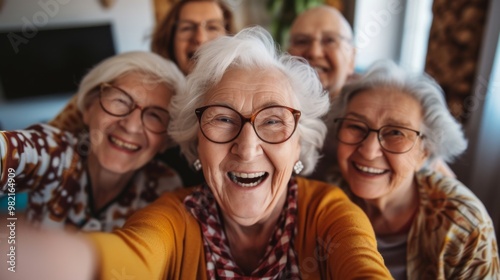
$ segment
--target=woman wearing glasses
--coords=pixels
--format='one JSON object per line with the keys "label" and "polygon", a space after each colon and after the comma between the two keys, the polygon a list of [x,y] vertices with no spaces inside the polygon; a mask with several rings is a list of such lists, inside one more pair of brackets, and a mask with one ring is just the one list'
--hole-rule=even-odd
{"label": "woman wearing glasses", "polygon": [[[163,57],[174,62],[184,75],[191,73],[194,62],[192,58],[196,50],[205,43],[220,36],[234,33],[233,13],[228,5],[223,0],[182,0],[173,4],[169,12],[156,26],[151,39],[151,51]],[[173,145],[156,158],[174,168],[181,178],[184,187],[199,185],[203,180],[202,174],[196,171],[189,165],[181,154],[178,145]],[[83,124],[79,121],[74,121],[82,118],[79,111],[75,109],[76,97],[74,97],[62,111],[49,123],[63,130],[78,133],[82,130]]]}
{"label": "woman wearing glasses", "polygon": [[359,79],[347,85],[333,104],[334,128],[338,141],[338,160],[341,171],[352,198],[367,214],[376,233],[378,248],[394,278],[399,279],[498,279],[500,273],[496,239],[491,219],[483,205],[474,194],[458,181],[427,169],[439,158],[449,161],[463,152],[467,145],[460,126],[448,111],[440,87],[430,77],[408,74],[391,62],[378,62]]}
{"label": "woman wearing glasses", "polygon": [[224,36],[200,47],[194,71],[187,77],[187,91],[175,96],[171,105],[172,122],[169,132],[174,140],[179,143],[188,160],[203,171],[206,184],[164,195],[148,207],[132,216],[123,227],[112,234],[91,234],[100,261],[98,274],[100,279],[112,279],[117,269],[126,268],[122,272],[140,279],[241,279],[245,277],[256,279],[389,279],[389,274],[376,247],[374,235],[368,220],[361,210],[351,202],[339,188],[317,181],[310,181],[295,175],[310,173],[314,168],[326,131],[326,126],[321,118],[329,108],[328,99],[313,69],[303,62],[285,54],[277,53],[271,35],[261,28],[245,29],[233,37]]}
{"label": "woman wearing glasses", "polygon": [[[329,108],[328,99],[314,70],[302,60],[277,52],[271,35],[262,28],[244,29],[233,37],[225,36],[204,45],[199,50],[194,71],[187,77],[187,91],[175,96],[171,104],[172,122],[169,131],[189,160],[202,169],[206,183],[193,188],[183,188],[171,193],[166,193],[147,207],[136,212],[122,228],[110,233],[86,233],[90,240],[82,240],[70,235],[56,236],[52,233],[43,236],[44,244],[24,238],[25,250],[17,253],[29,255],[47,279],[54,279],[54,274],[66,272],[59,270],[43,271],[45,261],[73,268],[67,276],[59,274],[62,280],[96,273],[92,279],[115,279],[120,276],[137,279],[390,279],[390,274],[377,250],[375,236],[366,216],[338,187],[296,176],[313,171],[326,131],[326,126],[321,118]],[[56,246],[47,253],[43,250],[57,240],[57,244],[65,243],[65,247]],[[36,270],[17,272],[26,279]],[[73,247],[79,249],[78,257],[71,253]]]}
{"label": "woman wearing glasses", "polygon": [[176,63],[181,71],[187,76],[192,70],[194,63],[192,59],[195,52],[201,45],[220,36],[234,33],[233,13],[229,6],[222,0],[182,0],[173,4],[169,12],[157,25],[152,36],[151,45],[151,50],[156,53]]}
{"label": "woman wearing glasses", "polygon": [[25,130],[0,132],[0,179],[1,193],[9,195],[13,192],[29,191],[28,220],[51,228],[69,226],[88,231],[110,231],[121,226],[132,213],[152,202],[163,192],[180,187],[182,183],[176,172],[161,163],[150,160],[167,147],[167,128],[170,117],[167,110],[172,96],[184,88],[184,77],[175,65],[155,54],[144,52],[129,52],[106,59],[90,71],[82,80],[77,95],[78,110],[82,113],[87,130],[78,136],[46,124],[34,125]]}

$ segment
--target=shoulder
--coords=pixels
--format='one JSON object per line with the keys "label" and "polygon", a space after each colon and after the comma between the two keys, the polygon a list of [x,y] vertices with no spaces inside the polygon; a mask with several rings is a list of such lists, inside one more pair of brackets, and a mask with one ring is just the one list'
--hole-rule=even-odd
{"label": "shoulder", "polygon": [[369,222],[364,212],[356,204],[352,202],[341,188],[335,185],[320,181],[297,177],[298,191],[298,206],[299,216],[308,223],[319,223],[326,226],[333,223],[342,221],[348,223],[354,222],[360,224],[365,224],[369,226]]}
{"label": "shoulder", "polygon": [[341,201],[345,201],[350,202],[350,201],[344,192],[338,186],[325,182],[301,177],[297,177],[296,180],[297,180],[298,190],[299,203],[302,201],[306,202],[315,201],[319,202],[323,201],[326,202],[334,200]]}
{"label": "shoulder", "polygon": [[455,224],[464,229],[473,230],[479,227],[487,226],[491,226],[491,219],[488,214],[486,209],[483,204],[472,191],[459,181],[455,179],[430,170],[424,170],[417,173],[416,177],[419,188],[420,201],[427,216],[445,216]]}
{"label": "shoulder", "polygon": [[[409,255],[426,255],[427,259],[414,262],[410,270],[418,274],[419,268],[426,262],[434,264],[444,263],[444,270],[451,275],[463,274],[465,278],[477,278],[480,274],[484,274],[479,278],[483,279],[485,275],[498,275],[498,258],[496,238],[492,221],[481,201],[464,185],[456,179],[442,175],[433,171],[424,170],[417,173],[416,177],[418,185],[421,204],[418,215],[411,229],[409,239]],[[456,264],[452,266],[447,264]]]}

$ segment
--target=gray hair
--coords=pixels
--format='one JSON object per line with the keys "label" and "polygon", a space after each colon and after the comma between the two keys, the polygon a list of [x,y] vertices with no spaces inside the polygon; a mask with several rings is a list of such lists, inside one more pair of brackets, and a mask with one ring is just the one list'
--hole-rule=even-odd
{"label": "gray hair", "polygon": [[[414,98],[420,103],[423,114],[423,123],[422,132],[424,136],[423,141],[424,146],[429,156],[427,164],[433,163],[435,159],[440,158],[447,162],[451,162],[456,157],[460,155],[467,147],[467,142],[464,136],[461,125],[457,121],[451,114],[447,106],[442,89],[434,79],[426,74],[414,74],[407,72],[398,66],[394,62],[385,60],[374,63],[366,72],[362,77],[346,85],[339,96],[333,102],[332,113],[333,115],[331,119],[344,116],[349,102],[356,94],[364,90],[382,88],[389,88],[399,90]],[[337,129],[334,124],[330,122],[332,129]]]}
{"label": "gray hair", "polygon": [[171,136],[180,146],[182,152],[191,164],[198,157],[197,144],[198,120],[194,113],[195,109],[203,105],[205,94],[218,83],[229,69],[251,69],[257,71],[261,69],[277,69],[283,73],[295,94],[293,106],[302,112],[296,131],[300,136],[301,153],[300,158],[305,167],[302,173],[306,175],[312,172],[316,164],[326,133],[326,126],[320,117],[327,113],[329,106],[328,94],[324,92],[316,72],[309,66],[305,60],[279,51],[276,47],[271,35],[263,28],[258,26],[244,29],[234,36],[222,36],[203,45],[197,50],[196,57],[197,61],[192,73],[188,76],[186,92],[178,95],[173,98],[171,106],[172,120],[169,130]]}
{"label": "gray hair", "polygon": [[110,83],[119,78],[130,73],[138,73],[144,75],[144,82],[153,83],[162,83],[172,90],[174,95],[179,92],[183,91],[185,86],[185,77],[174,63],[154,53],[142,51],[132,51],[113,56],[104,60],[92,68],[83,78],[79,86],[77,93],[77,107],[82,112],[98,94],[98,87],[103,83]]}

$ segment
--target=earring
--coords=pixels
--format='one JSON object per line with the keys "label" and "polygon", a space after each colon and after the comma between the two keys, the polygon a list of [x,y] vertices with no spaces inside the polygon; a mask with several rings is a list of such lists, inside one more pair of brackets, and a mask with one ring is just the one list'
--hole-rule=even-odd
{"label": "earring", "polygon": [[195,170],[197,171],[201,170],[202,166],[202,165],[199,159],[196,159],[193,164]]}
{"label": "earring", "polygon": [[293,168],[294,168],[295,174],[297,175],[303,170],[304,166],[300,160],[298,160],[295,164]]}

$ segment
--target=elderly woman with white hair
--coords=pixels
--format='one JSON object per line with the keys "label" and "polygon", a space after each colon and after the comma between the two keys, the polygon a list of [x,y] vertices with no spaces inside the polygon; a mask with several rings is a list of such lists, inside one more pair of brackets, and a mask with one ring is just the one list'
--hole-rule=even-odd
{"label": "elderly woman with white hair", "polygon": [[200,186],[165,195],[129,219],[123,228],[112,234],[96,234],[91,236],[102,261],[98,273],[102,279],[113,279],[113,268],[125,267],[128,274],[141,279],[240,279],[244,278],[275,279],[386,279],[390,277],[376,246],[372,228],[363,212],[337,187],[318,181],[311,181],[296,175],[310,173],[313,169],[326,133],[326,126],[321,118],[329,108],[328,99],[314,70],[302,60],[277,52],[270,33],[259,27],[244,30],[233,37],[225,36],[203,45],[198,51],[194,71],[187,77],[187,91],[174,97],[171,105],[172,121],[169,132],[195,167],[202,170],[206,183]]}
{"label": "elderly woman with white hair", "polygon": [[[329,108],[328,98],[314,70],[301,59],[277,52],[271,35],[261,27],[243,30],[233,37],[224,36],[205,44],[199,49],[194,70],[187,78],[187,91],[174,97],[170,111],[172,115],[170,133],[190,161],[203,171],[206,181],[203,185],[164,194],[157,200],[131,217],[122,228],[111,233],[89,233],[91,248],[79,239],[73,240],[81,248],[78,259],[85,264],[91,263],[88,256],[95,254],[97,270],[88,265],[74,266],[71,277],[95,271],[98,279],[113,279],[120,275],[137,279],[389,279],[390,275],[376,247],[374,232],[366,216],[338,187],[317,181],[312,181],[296,175],[312,172],[326,133],[326,126],[321,118]],[[66,244],[65,251],[54,253],[57,259],[74,262],[76,257],[68,253]]]}
{"label": "elderly woman with white hair", "polygon": [[185,78],[174,64],[153,53],[137,51],[125,53],[108,58],[97,65],[82,79],[77,94],[78,109],[82,114],[86,129],[81,133],[72,133],[47,124],[38,124],[23,130],[0,132],[0,194],[9,195],[8,199],[15,203],[15,198],[9,194],[24,191],[29,193],[27,217],[34,224],[52,228],[70,227],[87,231],[110,231],[121,226],[132,213],[154,201],[163,192],[181,187],[181,180],[175,171],[162,163],[152,160],[156,154],[166,149],[168,136],[167,129],[170,117],[168,111],[171,97],[184,88]]}
{"label": "elderly woman with white hair", "polygon": [[338,159],[343,179],[347,183],[351,197],[367,214],[375,231],[379,250],[395,279],[499,279],[500,273],[496,239],[491,219],[482,203],[467,187],[453,178],[444,176],[427,168],[439,159],[450,161],[466,149],[467,144],[460,126],[448,111],[441,88],[433,79],[426,75],[409,74],[390,61],[381,61],[371,66],[363,76],[344,87],[340,96],[334,100],[332,129],[336,132],[338,143]]}

